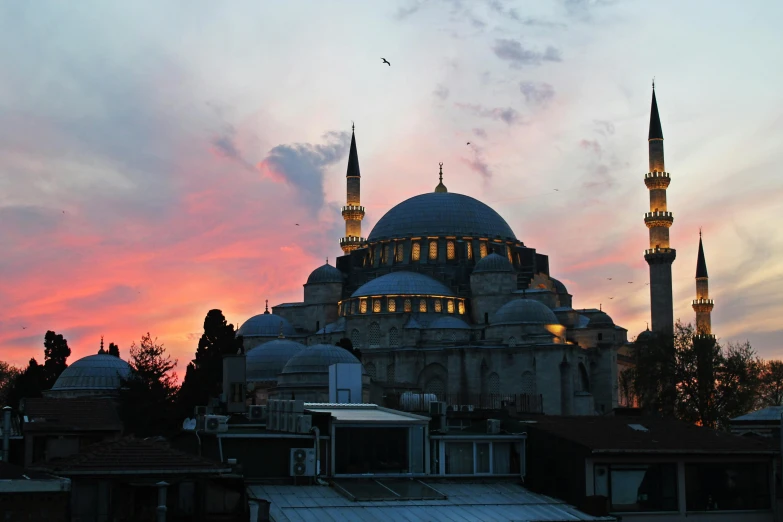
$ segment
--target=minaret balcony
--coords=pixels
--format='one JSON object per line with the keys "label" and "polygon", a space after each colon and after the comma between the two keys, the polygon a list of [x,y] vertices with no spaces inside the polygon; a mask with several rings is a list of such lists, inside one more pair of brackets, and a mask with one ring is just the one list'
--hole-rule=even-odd
{"label": "minaret balcony", "polygon": [[645,213],[644,218],[645,223],[648,228],[661,227],[671,227],[673,220],[673,216],[671,212],[661,211],[654,212],[649,212]]}
{"label": "minaret balcony", "polygon": [[714,303],[712,299],[696,299],[692,301],[692,307],[696,313],[707,313],[711,312],[714,306]]}
{"label": "minaret balcony", "polygon": [[341,207],[342,216],[343,216],[345,220],[362,220],[365,214],[365,208],[362,206],[349,205]]}
{"label": "minaret balcony", "polygon": [[357,245],[362,244],[366,242],[366,238],[362,237],[354,236],[346,236],[348,237],[343,237],[339,240],[341,246],[346,245]]}
{"label": "minaret balcony", "polygon": [[650,264],[666,263],[670,264],[676,259],[676,250],[669,248],[661,248],[659,247],[654,249],[645,249],[644,254],[645,260]]}
{"label": "minaret balcony", "polygon": [[666,189],[669,185],[671,181],[669,173],[665,172],[649,172],[645,174],[645,184],[648,189]]}

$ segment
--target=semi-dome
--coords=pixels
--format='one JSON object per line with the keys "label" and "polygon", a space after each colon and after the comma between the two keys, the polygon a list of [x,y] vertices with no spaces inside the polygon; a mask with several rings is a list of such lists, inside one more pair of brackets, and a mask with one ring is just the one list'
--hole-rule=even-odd
{"label": "semi-dome", "polygon": [[277,315],[266,312],[250,318],[241,325],[237,332],[237,336],[250,337],[277,337],[281,332],[281,323],[282,325],[282,334],[288,336],[295,335],[295,331],[292,325],[284,318]]}
{"label": "semi-dome", "polygon": [[384,275],[368,282],[363,285],[353,293],[351,297],[359,297],[383,295],[431,295],[453,297],[455,295],[448,287],[431,277],[413,272],[404,271],[400,271]]}
{"label": "semi-dome", "polygon": [[297,342],[285,339],[278,339],[262,344],[248,351],[246,355],[246,382],[275,381],[288,361],[294,356],[307,346]]}
{"label": "semi-dome", "polygon": [[480,260],[476,265],[473,271],[474,274],[478,273],[499,272],[513,272],[513,267],[507,258],[496,253],[491,253]]}
{"label": "semi-dome", "polygon": [[508,224],[500,215],[487,205],[469,196],[446,192],[433,192],[412,197],[393,207],[378,221],[368,237],[368,242],[405,237],[461,236],[493,238],[516,241],[516,237]]}
{"label": "semi-dome", "polygon": [[512,324],[559,324],[557,317],[551,309],[544,304],[538,301],[529,299],[517,299],[509,302],[502,306],[496,313],[492,321],[491,325]]}
{"label": "semi-dome", "polygon": [[549,277],[557,294],[568,294],[567,288],[565,286],[562,282],[554,278]]}
{"label": "semi-dome", "polygon": [[635,342],[640,343],[646,343],[650,342],[653,338],[653,336],[652,332],[648,329],[646,329],[646,330],[640,333],[636,338]]}
{"label": "semi-dome", "polygon": [[317,344],[305,348],[293,356],[285,365],[282,370],[281,374],[312,373],[328,373],[328,369],[330,365],[340,363],[361,363],[354,355],[344,348],[335,345],[323,344]]}
{"label": "semi-dome", "polygon": [[343,277],[342,272],[335,267],[330,265],[327,263],[315,269],[309,276],[307,280],[307,284],[332,283],[343,283]]}
{"label": "semi-dome", "polygon": [[460,319],[455,317],[449,316],[443,316],[433,321],[429,326],[430,329],[470,329],[470,327],[467,323]]}
{"label": "semi-dome", "polygon": [[592,315],[588,324],[591,327],[613,327],[614,325],[613,320],[604,312],[601,311]]}
{"label": "semi-dome", "polygon": [[66,368],[59,376],[51,390],[60,393],[84,391],[92,392],[106,390],[104,391],[119,390],[121,379],[127,379],[130,375],[131,369],[128,363],[116,356],[105,354],[96,354],[81,358]]}

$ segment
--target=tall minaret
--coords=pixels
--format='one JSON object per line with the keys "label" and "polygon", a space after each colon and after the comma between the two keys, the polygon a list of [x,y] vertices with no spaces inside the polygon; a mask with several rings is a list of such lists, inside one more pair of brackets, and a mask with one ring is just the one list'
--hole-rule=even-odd
{"label": "tall minaret", "polygon": [[670,176],[665,169],[662,131],[653,82],[651,113],[648,139],[649,147],[649,171],[645,176],[645,183],[650,193],[650,211],[645,214],[645,223],[649,230],[650,247],[645,252],[645,257],[650,269],[651,321],[653,331],[672,336],[674,328],[671,266],[676,256],[676,251],[670,247],[669,230],[673,221],[673,216],[667,209],[666,190],[670,183]]}
{"label": "tall minaret", "polygon": [[355,128],[352,124],[352,134],[346,178],[347,178],[347,199],[346,206],[342,207],[342,215],[345,221],[346,227],[345,237],[340,239],[340,245],[344,253],[347,254],[358,248],[366,240],[361,235],[361,223],[365,214],[365,210],[360,203],[360,181],[361,177],[355,138]]}
{"label": "tall minaret", "polygon": [[708,276],[702,241],[702,235],[700,230],[699,237],[699,245],[696,272],[696,299],[692,301],[692,306],[696,314],[696,333],[699,335],[712,335],[711,328],[711,312],[714,306],[713,300],[709,298],[708,281]]}

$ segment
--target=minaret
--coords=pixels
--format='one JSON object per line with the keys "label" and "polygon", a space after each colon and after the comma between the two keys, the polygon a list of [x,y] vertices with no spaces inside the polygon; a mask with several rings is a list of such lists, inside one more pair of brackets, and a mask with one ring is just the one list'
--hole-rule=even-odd
{"label": "minaret", "polygon": [[671,336],[674,328],[671,266],[676,256],[676,251],[670,247],[669,230],[673,221],[672,213],[667,210],[666,190],[670,183],[670,177],[665,168],[662,130],[653,83],[653,87],[649,133],[648,137],[649,149],[649,171],[645,176],[645,183],[650,193],[650,209],[645,215],[644,221],[649,231],[650,248],[644,252],[650,271],[651,319],[653,331]]}
{"label": "minaret", "polygon": [[696,331],[697,335],[704,335],[711,336],[711,312],[714,306],[713,300],[709,298],[708,281],[708,276],[702,241],[702,235],[700,230],[699,235],[699,245],[696,272],[696,299],[692,301],[692,306],[696,314]]}
{"label": "minaret", "polygon": [[366,240],[361,235],[361,223],[365,214],[365,209],[361,206],[360,199],[360,181],[361,177],[355,138],[355,128],[352,124],[352,134],[346,178],[347,178],[347,197],[346,206],[342,206],[342,215],[345,221],[346,230],[345,237],[340,239],[340,245],[344,253],[347,254],[358,248]]}
{"label": "minaret", "polygon": [[439,163],[440,170],[439,171],[439,183],[436,187],[434,191],[434,192],[439,193],[444,193],[448,192],[447,188],[443,183],[443,171],[442,173],[443,162]]}

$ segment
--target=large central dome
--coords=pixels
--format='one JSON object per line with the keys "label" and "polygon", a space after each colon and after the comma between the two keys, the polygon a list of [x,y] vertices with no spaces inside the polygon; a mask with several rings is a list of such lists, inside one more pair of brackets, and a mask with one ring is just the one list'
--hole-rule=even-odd
{"label": "large central dome", "polygon": [[377,223],[368,237],[368,242],[390,239],[411,237],[458,236],[496,238],[517,241],[513,231],[504,219],[490,207],[471,197],[454,193],[438,192],[419,195],[403,201],[388,211]]}

